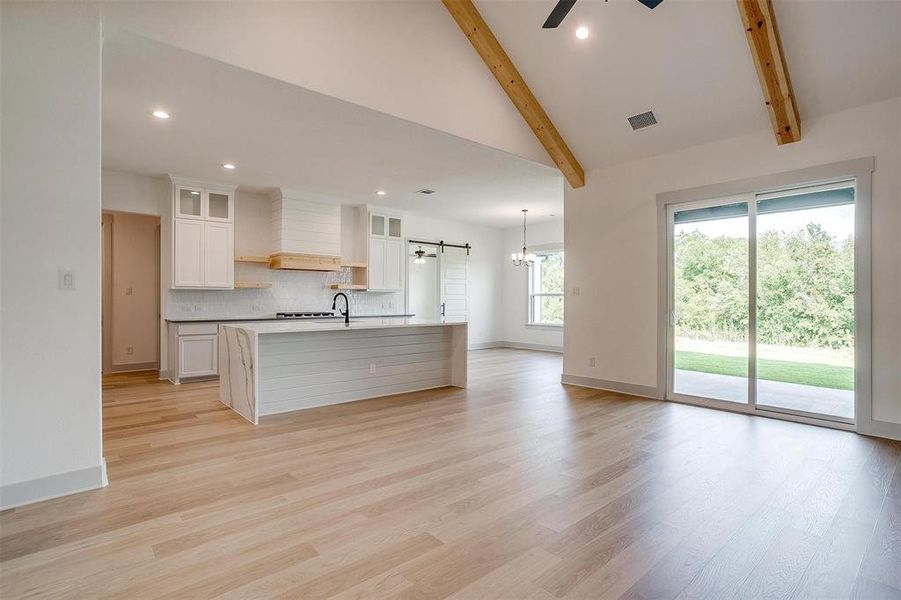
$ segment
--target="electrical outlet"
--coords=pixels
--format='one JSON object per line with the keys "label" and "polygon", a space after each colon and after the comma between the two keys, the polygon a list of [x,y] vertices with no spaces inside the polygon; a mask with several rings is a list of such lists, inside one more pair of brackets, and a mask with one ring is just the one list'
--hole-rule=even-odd
{"label": "electrical outlet", "polygon": [[596,367],[596,358],[594,357],[589,357],[588,363],[589,361],[589,367]]}
{"label": "electrical outlet", "polygon": [[371,374],[375,374],[376,372],[376,364],[374,363],[370,363],[369,368],[370,375]]}
{"label": "electrical outlet", "polygon": [[126,354],[129,355],[133,355],[133,348],[132,346],[128,346],[126,350]]}
{"label": "electrical outlet", "polygon": [[572,288],[572,295],[575,296],[580,296],[581,291],[580,287],[576,286]]}
{"label": "electrical outlet", "polygon": [[128,296],[134,295],[133,294],[133,288],[131,287],[127,287],[125,291],[125,295]]}

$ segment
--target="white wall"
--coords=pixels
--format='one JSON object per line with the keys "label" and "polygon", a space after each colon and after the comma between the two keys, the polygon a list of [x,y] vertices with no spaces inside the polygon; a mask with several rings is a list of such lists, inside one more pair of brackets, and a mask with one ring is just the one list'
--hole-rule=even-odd
{"label": "white wall", "polygon": [[374,1],[342,2],[107,2],[102,5],[104,28],[120,28],[253,71],[548,164],[553,164],[485,65],[440,2]]}
{"label": "white wall", "polygon": [[[876,156],[872,200],[872,318],[873,418],[901,424],[901,258],[901,133],[901,98],[833,114],[805,124],[801,142],[778,147],[767,131],[712,143],[588,173],[586,187],[565,192],[565,236],[567,288],[564,369],[566,374],[650,387],[656,386],[657,350],[657,193],[786,171],[872,155]],[[597,356],[597,368],[589,368],[588,357]],[[571,295],[573,286],[581,287],[581,296]]]}
{"label": "white wall", "polygon": [[169,198],[169,181],[165,178],[142,175],[102,169],[102,208],[106,210],[160,216],[160,202]]}
{"label": "white wall", "polygon": [[[101,448],[100,323],[101,230],[100,225],[100,71],[101,32],[98,9],[80,4],[2,3],[2,175],[2,276],[2,383],[0,405],[0,478],[3,506],[101,485],[103,477]],[[75,270],[76,290],[58,290],[57,270]]]}
{"label": "white wall", "polygon": [[[531,326],[527,326],[528,311],[527,300],[528,292],[527,288],[528,272],[526,268],[513,266],[510,257],[511,253],[519,250],[522,245],[522,227],[504,229],[504,246],[501,256],[503,267],[503,295],[504,299],[503,328],[503,340],[511,345],[563,351],[563,329]],[[528,224],[527,241],[530,250],[563,248],[563,219]]]}

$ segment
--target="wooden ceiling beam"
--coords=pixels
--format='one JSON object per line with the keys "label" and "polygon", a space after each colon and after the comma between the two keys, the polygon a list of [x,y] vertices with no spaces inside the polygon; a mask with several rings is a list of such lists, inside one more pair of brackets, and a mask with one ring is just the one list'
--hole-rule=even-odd
{"label": "wooden ceiling beam", "polygon": [[577,160],[548,116],[523,79],[513,63],[488,26],[471,0],[442,0],[447,9],[483,60],[569,183],[574,189],[585,185],[584,170]]}
{"label": "wooden ceiling beam", "polygon": [[772,0],[736,0],[759,79],[767,109],[770,116],[778,144],[792,143],[801,140],[800,117],[783,51]]}

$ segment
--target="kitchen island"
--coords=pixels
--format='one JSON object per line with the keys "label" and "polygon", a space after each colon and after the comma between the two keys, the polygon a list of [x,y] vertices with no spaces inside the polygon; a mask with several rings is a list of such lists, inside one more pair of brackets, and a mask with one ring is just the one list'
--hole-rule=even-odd
{"label": "kitchen island", "polygon": [[467,387],[467,323],[426,321],[412,318],[386,318],[382,319],[353,319],[348,325],[342,321],[266,322],[219,325],[219,354],[220,400],[255,425],[264,416],[308,408],[446,386]]}

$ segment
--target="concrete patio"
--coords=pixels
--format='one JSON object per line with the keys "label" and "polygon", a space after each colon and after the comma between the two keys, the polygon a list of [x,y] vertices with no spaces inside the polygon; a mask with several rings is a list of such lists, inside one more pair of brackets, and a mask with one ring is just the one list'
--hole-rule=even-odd
{"label": "concrete patio", "polygon": [[[769,406],[847,418],[854,418],[854,391],[825,388],[799,384],[762,380],[758,380],[757,401],[758,406]],[[675,369],[674,388],[675,393],[742,403],[747,403],[748,384],[747,378]]]}

